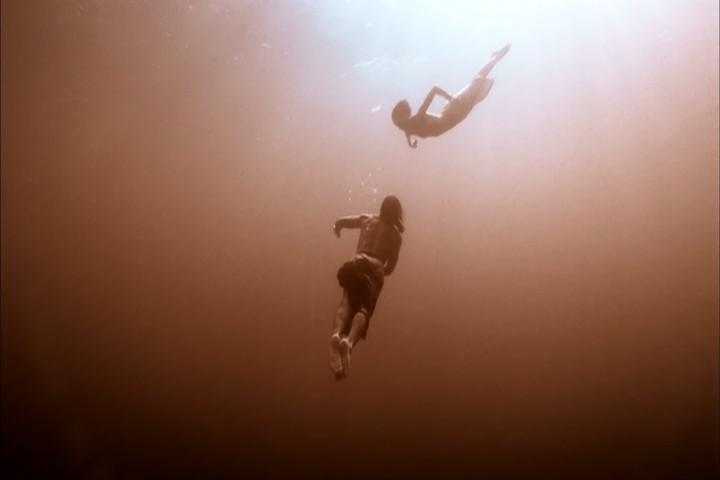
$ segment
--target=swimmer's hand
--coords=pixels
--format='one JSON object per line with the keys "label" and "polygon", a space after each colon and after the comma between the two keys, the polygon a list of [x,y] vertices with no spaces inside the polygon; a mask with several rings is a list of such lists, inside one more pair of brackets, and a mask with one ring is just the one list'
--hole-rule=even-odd
{"label": "swimmer's hand", "polygon": [[406,132],[406,137],[409,147],[413,148],[417,148],[418,140],[416,139],[412,141],[411,142],[410,134],[407,134]]}
{"label": "swimmer's hand", "polygon": [[340,233],[342,228],[337,221],[333,225],[333,231],[336,237],[340,238]]}

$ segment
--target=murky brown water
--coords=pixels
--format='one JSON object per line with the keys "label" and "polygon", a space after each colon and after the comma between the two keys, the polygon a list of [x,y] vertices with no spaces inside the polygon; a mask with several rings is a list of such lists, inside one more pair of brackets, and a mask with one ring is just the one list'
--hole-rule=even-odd
{"label": "murky brown water", "polygon": [[[120,2],[2,1],[2,407],[4,467],[51,478],[342,478],[426,477],[443,478],[701,478],[718,468],[718,2],[576,2],[543,7],[453,10],[436,3],[430,14],[393,2]],[[330,225],[340,215],[376,210],[384,194],[397,194],[405,206],[407,230],[397,270],[387,281],[367,338],[354,352],[350,379],[335,384],[327,365],[328,336],[340,292],[333,275],[354,248],[355,235],[332,236]],[[510,41],[514,48],[494,70],[495,86],[486,100],[456,129],[411,151],[388,117],[394,102],[406,97],[415,108],[434,83],[455,92],[487,61],[491,52]]]}

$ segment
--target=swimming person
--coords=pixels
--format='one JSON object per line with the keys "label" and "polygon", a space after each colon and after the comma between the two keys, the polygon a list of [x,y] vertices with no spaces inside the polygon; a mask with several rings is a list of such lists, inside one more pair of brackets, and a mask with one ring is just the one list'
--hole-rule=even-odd
{"label": "swimming person", "polygon": [[[431,89],[423,103],[415,115],[411,115],[411,109],[409,103],[405,100],[398,102],[392,111],[391,117],[394,124],[405,132],[408,144],[412,148],[417,148],[417,139],[411,142],[411,135],[422,138],[438,136],[446,132],[464,120],[476,105],[486,97],[494,84],[494,80],[487,76],[493,68],[510,50],[509,44],[492,54],[493,59],[482,69],[470,83],[454,96],[449,95],[446,91],[436,86]],[[440,115],[426,112],[432,102],[435,95],[439,95],[448,101]]]}
{"label": "swimming person", "polygon": [[330,366],[337,380],[347,376],[349,368],[351,351],[360,339],[366,337],[369,321],[372,315],[386,276],[393,272],[397,263],[404,230],[402,206],[397,197],[391,195],[384,198],[378,215],[364,214],[339,218],[333,225],[333,231],[339,239],[342,228],[361,229],[355,255],[341,266],[337,273],[338,282],[343,289],[343,296],[336,313],[331,341]]}

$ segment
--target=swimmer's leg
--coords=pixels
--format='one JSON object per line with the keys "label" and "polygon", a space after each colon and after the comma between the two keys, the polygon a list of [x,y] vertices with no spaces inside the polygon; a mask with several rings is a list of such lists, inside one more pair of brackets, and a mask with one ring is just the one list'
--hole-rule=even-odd
{"label": "swimmer's leg", "polygon": [[339,350],[342,364],[343,372],[347,375],[350,365],[351,352],[353,348],[364,334],[367,326],[367,317],[364,310],[361,310],[356,313],[352,320],[352,324],[349,335],[341,340],[339,344]]}
{"label": "swimmer's leg", "polygon": [[341,336],[350,329],[351,315],[351,308],[347,291],[344,289],[341,302],[337,309],[333,328],[333,332],[331,336],[330,357],[330,367],[338,380],[345,376],[340,350]]}
{"label": "swimmer's leg", "polygon": [[350,347],[354,347],[357,343],[363,336],[366,330],[368,322],[366,312],[363,310],[359,310],[353,318],[350,332],[347,338],[350,343]]}
{"label": "swimmer's leg", "polygon": [[482,78],[482,83],[479,88],[480,88],[479,92],[475,98],[474,105],[476,105],[487,97],[494,84],[494,79],[490,78]]}
{"label": "swimmer's leg", "polygon": [[351,310],[350,299],[347,290],[343,290],[343,296],[337,309],[333,329],[333,335],[338,335],[343,336],[347,335],[350,329],[352,317],[351,316]]}
{"label": "swimmer's leg", "polygon": [[472,106],[476,105],[486,98],[494,84],[494,79],[486,77],[498,62],[509,52],[511,46],[509,44],[492,54],[493,58],[476,76],[468,87],[468,94],[469,98],[472,98]]}
{"label": "swimmer's leg", "polygon": [[476,78],[483,78],[487,76],[498,62],[509,52],[511,45],[509,44],[497,51],[492,54],[493,59],[486,65],[485,65],[477,75]]}

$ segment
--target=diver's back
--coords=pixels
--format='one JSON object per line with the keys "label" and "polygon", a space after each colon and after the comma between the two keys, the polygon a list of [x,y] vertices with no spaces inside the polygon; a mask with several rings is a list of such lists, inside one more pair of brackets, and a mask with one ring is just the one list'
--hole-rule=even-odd
{"label": "diver's back", "polygon": [[361,226],[357,249],[357,253],[364,253],[380,260],[384,263],[393,256],[393,251],[399,248],[400,238],[400,234],[395,227],[381,220],[379,216],[373,215],[364,220]]}

